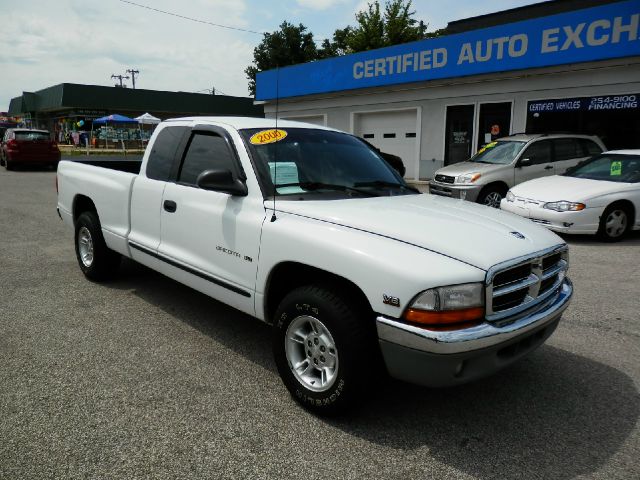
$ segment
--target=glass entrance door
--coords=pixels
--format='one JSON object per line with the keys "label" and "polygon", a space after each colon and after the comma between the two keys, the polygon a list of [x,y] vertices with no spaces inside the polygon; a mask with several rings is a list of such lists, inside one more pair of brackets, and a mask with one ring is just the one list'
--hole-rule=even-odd
{"label": "glass entrance door", "polygon": [[501,137],[508,136],[510,132],[511,120],[511,102],[504,102],[500,103],[486,103],[480,105],[478,137],[476,152],[484,145],[493,141]]}
{"label": "glass entrance door", "polygon": [[474,104],[469,105],[447,106],[446,119],[445,160],[443,165],[449,165],[470,159],[473,131]]}

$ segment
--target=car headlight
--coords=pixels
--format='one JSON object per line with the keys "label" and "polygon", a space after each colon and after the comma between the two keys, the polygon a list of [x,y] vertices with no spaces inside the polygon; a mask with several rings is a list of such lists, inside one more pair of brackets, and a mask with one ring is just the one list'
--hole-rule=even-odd
{"label": "car headlight", "polygon": [[567,201],[560,201],[556,202],[549,202],[544,204],[543,208],[560,212],[573,211],[580,211],[586,208],[586,205],[582,203],[571,202]]}
{"label": "car headlight", "polygon": [[514,202],[515,200],[515,195],[511,192],[513,191],[508,191],[505,198],[509,202]]}
{"label": "car headlight", "polygon": [[427,290],[419,294],[404,314],[404,319],[428,329],[441,329],[446,326],[448,329],[467,328],[470,322],[479,323],[485,316],[484,299],[484,287],[482,283],[469,283],[442,287]]}
{"label": "car headlight", "polygon": [[480,178],[481,174],[477,172],[473,172],[475,173],[470,173],[457,176],[455,179],[455,183],[458,184],[470,184],[474,182]]}

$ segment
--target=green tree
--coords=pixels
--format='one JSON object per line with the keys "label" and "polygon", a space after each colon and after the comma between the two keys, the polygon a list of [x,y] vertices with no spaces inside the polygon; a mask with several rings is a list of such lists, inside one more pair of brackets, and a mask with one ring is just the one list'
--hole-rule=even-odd
{"label": "green tree", "polygon": [[297,26],[284,21],[280,26],[278,31],[264,34],[261,42],[254,50],[254,62],[244,70],[249,81],[249,93],[255,96],[255,77],[258,72],[280,67],[307,62],[318,58],[318,52],[311,32],[308,32],[306,27],[301,24]]}
{"label": "green tree", "polygon": [[416,11],[410,11],[412,1],[410,0],[406,3],[402,0],[393,0],[385,4],[384,25],[384,42],[386,46],[405,43],[422,39],[425,35],[426,27],[422,21],[418,22],[414,17]]}
{"label": "green tree", "polygon": [[380,2],[377,0],[368,4],[366,10],[361,11],[356,14],[356,26],[343,29],[337,29],[334,33],[332,42],[325,40],[321,50],[325,56],[333,56],[363,51],[400,44],[441,35],[441,30],[436,34],[426,32],[427,26],[421,21],[415,19],[416,10],[411,10],[412,0],[388,0],[384,5],[384,11],[381,10]]}
{"label": "green tree", "polygon": [[333,35],[333,39],[331,41],[328,39],[324,39],[320,49],[318,51],[318,55],[319,59],[345,55],[352,52],[347,42],[349,37],[352,33],[352,26],[348,26],[343,29],[336,29]]}

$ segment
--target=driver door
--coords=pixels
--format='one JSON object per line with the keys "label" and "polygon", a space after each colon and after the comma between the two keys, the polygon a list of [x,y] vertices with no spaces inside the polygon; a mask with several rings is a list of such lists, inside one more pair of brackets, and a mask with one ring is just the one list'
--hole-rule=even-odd
{"label": "driver door", "polygon": [[175,183],[167,183],[163,196],[161,215],[161,239],[158,252],[170,265],[166,274],[196,289],[248,313],[254,314],[254,294],[262,223],[266,215],[261,196],[257,199],[247,196],[233,196],[229,194],[200,188],[196,184],[198,176],[205,170],[230,170],[236,178],[246,178],[230,138],[226,137],[221,129],[215,127],[207,131],[193,130],[185,150]]}

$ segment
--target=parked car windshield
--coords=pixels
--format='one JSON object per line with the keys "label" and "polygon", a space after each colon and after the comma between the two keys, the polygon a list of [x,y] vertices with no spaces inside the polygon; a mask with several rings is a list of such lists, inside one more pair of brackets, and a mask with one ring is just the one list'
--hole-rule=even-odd
{"label": "parked car windshield", "polygon": [[640,182],[640,155],[603,154],[587,160],[568,170],[565,175],[570,177],[617,182],[634,183]]}
{"label": "parked car windshield", "polygon": [[49,132],[37,131],[15,131],[15,139],[22,141],[41,141],[46,140],[47,142],[50,138]]}
{"label": "parked car windshield", "polygon": [[494,141],[482,147],[469,161],[473,162],[495,164],[508,164],[512,162],[525,145],[527,142],[517,141]]}
{"label": "parked car windshield", "polygon": [[319,196],[323,198],[337,198],[371,196],[415,194],[419,192],[408,186],[389,164],[374,150],[355,137],[344,133],[310,128],[281,128],[277,129],[244,129],[241,133],[250,152],[262,183],[269,195],[275,190],[278,196],[288,196],[292,199],[302,196]]}

